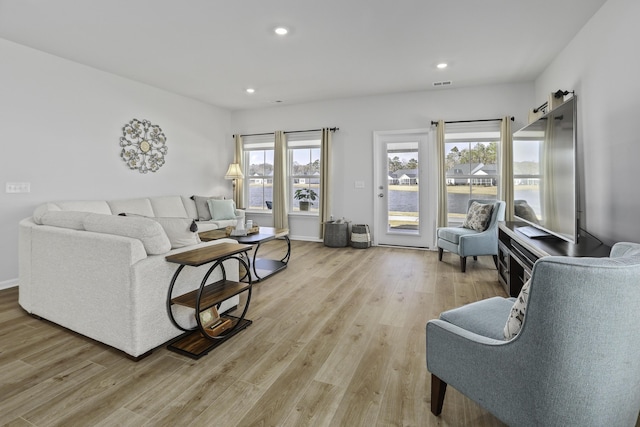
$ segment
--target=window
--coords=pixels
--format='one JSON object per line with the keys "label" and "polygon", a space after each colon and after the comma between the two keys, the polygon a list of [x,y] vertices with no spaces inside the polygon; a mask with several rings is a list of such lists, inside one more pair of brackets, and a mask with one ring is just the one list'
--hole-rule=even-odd
{"label": "window", "polygon": [[460,225],[465,219],[469,200],[473,198],[488,199],[497,199],[499,181],[498,160],[500,133],[498,124],[490,124],[479,125],[475,123],[473,128],[468,124],[464,126],[447,125],[445,136],[445,159],[448,220],[450,226]]}
{"label": "window", "polygon": [[[287,134],[287,153],[288,159],[286,175],[288,180],[289,194],[289,212],[307,212],[318,215],[320,203],[321,147],[320,132],[304,132],[296,133],[292,132]],[[245,205],[248,210],[257,211],[268,211],[272,209],[273,195],[274,160],[274,151],[275,144],[273,135],[263,135],[259,136],[246,136],[243,142],[244,160],[243,166],[244,180]],[[310,197],[306,200],[303,196],[304,191],[310,193]]]}
{"label": "window", "polygon": [[[302,212],[307,211],[318,215],[320,203],[321,145],[320,134],[316,132],[306,133],[293,133],[287,135],[288,158],[288,170],[290,201],[290,212]],[[304,193],[311,195],[310,199],[304,199]]]}
{"label": "window", "polygon": [[272,197],[274,154],[274,143],[273,136],[262,136],[256,137],[246,136],[243,144],[244,154],[244,167],[245,205],[248,210],[270,210],[271,203],[273,199]]}

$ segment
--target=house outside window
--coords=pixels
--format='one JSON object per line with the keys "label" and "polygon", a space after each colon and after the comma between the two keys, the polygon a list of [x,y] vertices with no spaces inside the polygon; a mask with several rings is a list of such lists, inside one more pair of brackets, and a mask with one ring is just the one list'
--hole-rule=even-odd
{"label": "house outside window", "polygon": [[272,135],[269,136],[247,136],[243,142],[244,158],[244,183],[245,205],[248,210],[255,211],[269,211],[273,198],[273,177],[274,155],[274,140]]}
{"label": "house outside window", "polygon": [[311,200],[308,213],[318,215],[320,203],[321,150],[320,134],[317,132],[304,132],[287,134],[288,162],[289,196],[290,212],[304,212],[300,207],[300,200],[295,197],[296,191],[303,189],[309,189],[315,193],[316,200]]}
{"label": "house outside window", "polygon": [[462,225],[466,216],[469,199],[486,199],[497,200],[498,196],[499,180],[498,159],[500,135],[499,124],[492,124],[474,128],[467,126],[458,127],[447,125],[445,136],[445,159],[448,220],[450,226]]}

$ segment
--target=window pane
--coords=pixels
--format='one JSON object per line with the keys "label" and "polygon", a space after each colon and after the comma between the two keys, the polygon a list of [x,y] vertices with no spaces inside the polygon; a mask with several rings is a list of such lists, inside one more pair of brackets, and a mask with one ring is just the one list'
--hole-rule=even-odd
{"label": "window pane", "polygon": [[320,193],[319,189],[320,183],[321,159],[320,149],[317,145],[310,147],[301,147],[302,142],[298,142],[294,147],[289,149],[290,168],[289,173],[290,191],[291,209],[295,212],[305,211],[318,213],[320,204]]}
{"label": "window pane", "polygon": [[387,204],[388,226],[387,231],[400,232],[410,234],[418,234],[419,230],[419,155],[418,142],[406,142],[397,143],[391,142],[387,143],[387,173],[388,179]]}
{"label": "window pane", "polygon": [[272,194],[273,174],[274,152],[273,148],[263,150],[252,150],[247,152],[249,160],[248,165],[248,169],[245,173],[245,182],[249,190],[247,194],[248,202],[246,205],[248,209],[255,210],[268,210],[267,203],[273,201]]}
{"label": "window pane", "polygon": [[315,175],[319,176],[320,172],[320,148],[304,148],[302,149],[291,149],[293,161],[291,173],[292,176],[296,175],[301,176],[305,175],[310,176]]}
{"label": "window pane", "polygon": [[471,198],[478,199],[497,199],[497,193],[499,181],[499,175],[497,167],[498,143],[496,142],[465,140],[458,134],[460,140],[445,143],[445,161],[448,209],[449,225],[460,225],[466,216],[468,203]]}

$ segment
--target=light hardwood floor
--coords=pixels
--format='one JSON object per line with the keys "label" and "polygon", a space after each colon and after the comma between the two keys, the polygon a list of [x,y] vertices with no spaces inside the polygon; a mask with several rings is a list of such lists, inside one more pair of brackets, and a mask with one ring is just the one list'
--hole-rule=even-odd
{"label": "light hardwood floor", "polygon": [[[484,298],[503,294],[491,257],[482,257],[476,262],[469,260],[466,274],[460,274],[458,257],[445,253],[443,262],[437,262],[437,252],[378,247],[368,249],[328,248],[319,243],[294,241],[289,268],[255,285],[248,316],[254,324],[198,361],[159,348],[136,364],[117,351],[45,321],[32,318],[19,307],[17,288],[0,291],[0,425],[25,426],[144,426],[377,426],[501,426],[500,422],[449,386],[441,417],[434,417],[430,411],[430,380],[425,361],[425,324],[441,311]],[[282,250],[271,243],[274,253]]]}

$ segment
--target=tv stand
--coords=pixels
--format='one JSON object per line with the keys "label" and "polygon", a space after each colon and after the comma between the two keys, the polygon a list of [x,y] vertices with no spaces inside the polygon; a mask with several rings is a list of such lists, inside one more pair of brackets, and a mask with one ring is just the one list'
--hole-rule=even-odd
{"label": "tv stand", "polygon": [[516,297],[519,293],[524,283],[530,278],[533,266],[538,259],[547,256],[601,257],[608,257],[611,248],[586,233],[581,233],[577,244],[570,243],[556,237],[550,238],[530,238],[521,233],[521,228],[528,225],[522,222],[500,222],[498,230],[498,265],[499,281],[509,296]]}

